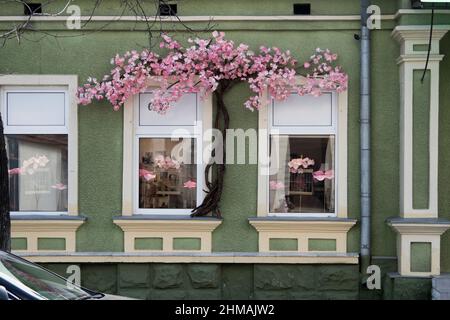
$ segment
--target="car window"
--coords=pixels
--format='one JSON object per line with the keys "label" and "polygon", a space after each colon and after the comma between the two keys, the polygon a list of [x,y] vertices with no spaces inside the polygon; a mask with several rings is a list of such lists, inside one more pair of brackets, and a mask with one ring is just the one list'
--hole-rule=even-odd
{"label": "car window", "polygon": [[47,299],[54,300],[68,300],[89,298],[90,294],[78,287],[67,283],[66,280],[36,265],[27,262],[14,256],[0,252],[0,273],[7,279],[12,279],[21,283]]}

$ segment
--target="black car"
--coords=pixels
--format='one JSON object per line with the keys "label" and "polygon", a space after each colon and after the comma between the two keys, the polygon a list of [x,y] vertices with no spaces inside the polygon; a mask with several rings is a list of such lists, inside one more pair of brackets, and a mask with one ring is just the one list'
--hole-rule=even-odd
{"label": "black car", "polygon": [[13,254],[2,251],[0,251],[0,300],[128,300],[129,298],[105,294],[80,287],[68,282],[66,279],[50,271]]}

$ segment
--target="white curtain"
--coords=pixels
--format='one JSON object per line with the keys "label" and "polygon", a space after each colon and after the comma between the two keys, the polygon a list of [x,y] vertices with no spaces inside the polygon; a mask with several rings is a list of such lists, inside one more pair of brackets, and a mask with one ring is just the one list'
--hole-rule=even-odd
{"label": "white curtain", "polygon": [[66,190],[59,190],[51,187],[62,182],[61,172],[62,160],[61,150],[55,147],[29,142],[20,141],[18,147],[19,161],[19,165],[22,166],[24,161],[29,160],[33,157],[46,156],[49,161],[45,166],[40,166],[34,169],[32,165],[29,168],[33,170],[25,171],[24,175],[19,175],[19,211],[58,211],[59,202],[62,197],[60,193]]}
{"label": "white curtain", "polygon": [[287,164],[290,160],[290,155],[289,136],[279,136],[271,138],[271,160],[276,162],[278,170],[275,176],[272,176],[271,181],[280,182],[284,184],[284,188],[280,188],[275,190],[270,190],[272,200],[270,202],[270,212],[287,212],[286,201],[287,192],[289,188],[289,182],[290,176]]}

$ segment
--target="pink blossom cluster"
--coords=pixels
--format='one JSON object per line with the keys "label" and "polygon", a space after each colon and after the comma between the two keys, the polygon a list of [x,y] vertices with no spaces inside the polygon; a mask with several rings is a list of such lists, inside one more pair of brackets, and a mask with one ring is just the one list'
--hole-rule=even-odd
{"label": "pink blossom cluster", "polygon": [[307,157],[304,158],[303,157],[299,158],[291,159],[288,163],[289,171],[292,173],[300,173],[304,172],[302,170],[314,165],[315,163],[315,161],[314,160]]}
{"label": "pink blossom cluster", "polygon": [[22,175],[27,174],[31,175],[35,173],[36,170],[40,167],[45,167],[50,160],[49,160],[47,156],[43,155],[37,156],[37,155],[23,161],[22,166],[22,167],[13,168],[8,170],[8,174],[11,175],[18,175],[18,174]]}
{"label": "pink blossom cluster", "polygon": [[246,44],[235,45],[233,41],[225,39],[225,33],[214,31],[211,39],[188,39],[190,46],[184,49],[179,42],[164,34],[160,47],[167,50],[167,54],[163,57],[147,50],[141,52],[131,51],[122,56],[116,55],[111,61],[114,67],[100,82],[94,78],[88,78],[88,82],[78,89],[79,104],[88,105],[94,100],[108,99],[115,109],[119,110],[130,96],[141,92],[147,88],[149,78],[158,81],[160,86],[154,93],[150,108],[160,113],[164,113],[185,93],[201,93],[203,96],[216,90],[221,81],[240,81],[247,82],[254,95],[243,104],[252,111],[261,107],[263,94],[267,90],[271,98],[281,101],[286,99],[293,91],[302,95],[309,94],[320,95],[323,90],[331,90],[344,91],[347,86],[347,76],[340,67],[334,66],[337,56],[328,50],[318,49],[308,62],[303,65],[307,72],[305,84],[296,84],[296,61],[288,51],[282,51],[278,48],[260,47],[258,54],[252,52]]}
{"label": "pink blossom cluster", "polygon": [[310,58],[310,60],[304,63],[303,66],[307,73],[305,83],[298,87],[298,94],[301,95],[310,94],[314,96],[320,96],[323,91],[331,91],[342,92],[347,89],[348,75],[342,71],[342,67],[334,65],[338,57],[337,54],[332,53],[329,49],[324,50],[319,48],[317,48],[314,54]]}
{"label": "pink blossom cluster", "polygon": [[313,177],[314,179],[319,181],[330,180],[334,178],[334,170],[326,170],[324,171],[321,170],[313,172]]}
{"label": "pink blossom cluster", "polygon": [[165,157],[162,155],[157,155],[154,160],[155,162],[156,167],[166,170],[170,169],[174,169],[178,170],[180,167],[180,162],[169,157]]}
{"label": "pink blossom cluster", "polygon": [[195,189],[197,185],[195,181],[191,180],[187,181],[183,184],[184,189],[185,188],[190,189]]}
{"label": "pink blossom cluster", "polygon": [[152,172],[148,170],[144,169],[139,169],[139,177],[143,178],[145,181],[149,181],[155,179],[156,177],[156,175]]}
{"label": "pink blossom cluster", "polygon": [[273,180],[269,182],[269,186],[270,190],[277,190],[284,189],[284,187],[285,187],[283,182],[279,181],[273,181]]}

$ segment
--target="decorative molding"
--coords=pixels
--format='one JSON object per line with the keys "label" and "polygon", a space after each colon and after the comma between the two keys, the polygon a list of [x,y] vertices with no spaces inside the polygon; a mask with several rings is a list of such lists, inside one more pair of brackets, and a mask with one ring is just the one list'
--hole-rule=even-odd
{"label": "decorative molding", "polygon": [[[157,19],[167,23],[194,22],[206,22],[210,21],[219,22],[236,21],[240,22],[245,21],[360,21],[360,15],[308,15],[304,16],[300,15],[273,15],[269,16],[265,15],[259,16],[243,16],[179,16],[176,18],[172,17],[148,16],[146,20],[150,21]],[[65,22],[69,16],[35,16],[31,17],[21,16],[0,16],[0,22],[8,21],[35,21],[56,22],[61,21]],[[144,17],[128,16],[81,16],[80,21],[119,21],[142,22],[146,21]],[[381,20],[394,20],[395,15],[381,15]]]}
{"label": "decorative molding", "polygon": [[[450,221],[434,219],[392,219],[387,222],[397,233],[398,253],[398,272],[403,276],[410,276],[425,277],[440,275],[440,237],[444,232],[450,228]],[[411,270],[411,244],[416,242],[423,243],[431,243],[431,270],[428,272],[415,272]]]}
{"label": "decorative molding", "polygon": [[[401,55],[409,55],[407,54],[416,55],[422,55],[424,54],[416,51],[414,51],[414,45],[428,45],[429,42],[430,28],[429,26],[421,25],[414,25],[410,26],[396,26],[390,35],[401,44]],[[439,42],[449,29],[450,31],[450,26],[440,26],[438,25],[433,27],[432,41],[430,54],[439,54]]]}
{"label": "decorative molding", "polygon": [[234,263],[245,264],[358,264],[358,254],[354,253],[345,254],[333,253],[261,253],[239,252],[193,253],[184,253],[180,252],[174,253],[124,253],[102,252],[91,253],[87,252],[83,253],[64,254],[58,253],[44,254],[34,253],[19,253],[23,258],[36,263],[225,263],[230,264]]}
{"label": "decorative molding", "polygon": [[134,216],[127,218],[123,217],[114,219],[114,223],[120,227],[124,233],[124,252],[149,251],[153,250],[139,250],[135,249],[135,238],[161,238],[163,242],[162,252],[169,252],[178,251],[173,249],[173,242],[174,238],[199,238],[201,242],[200,252],[212,252],[212,232],[221,224],[222,220],[211,218],[198,219],[194,218],[184,218],[178,219],[176,218],[164,219],[156,217],[151,218]]}
{"label": "decorative molding", "polygon": [[298,252],[304,253],[309,252],[308,243],[309,239],[327,239],[336,240],[336,253],[347,253],[347,232],[358,222],[354,219],[325,218],[321,219],[300,219],[254,218],[250,218],[249,223],[258,231],[259,237],[259,252],[270,252],[270,239],[297,239],[298,243]]}
{"label": "decorative molding", "polygon": [[64,238],[66,243],[64,252],[76,252],[76,230],[83,224],[85,220],[84,218],[74,219],[37,219],[33,220],[29,219],[15,219],[13,216],[11,223],[11,238],[27,238],[27,250],[16,250],[16,252],[38,252],[38,238]]}

